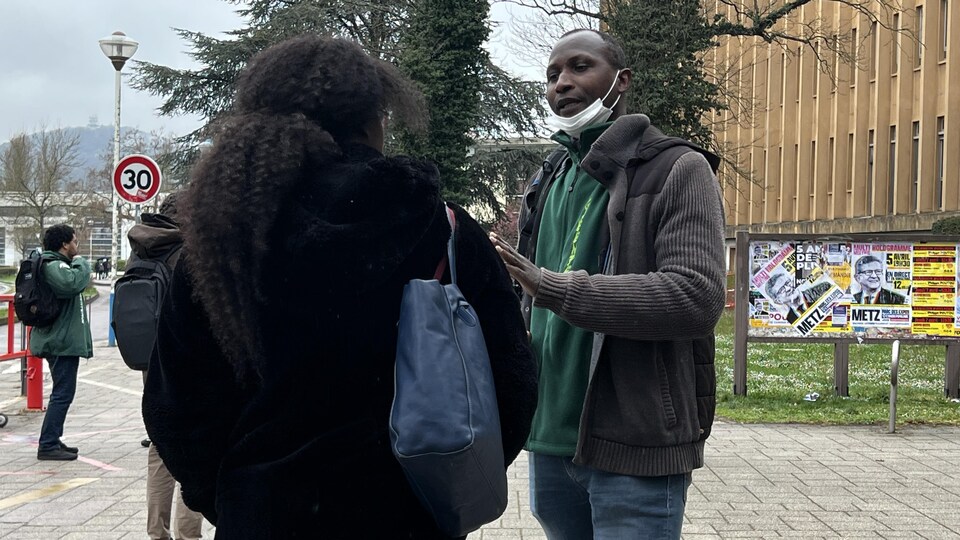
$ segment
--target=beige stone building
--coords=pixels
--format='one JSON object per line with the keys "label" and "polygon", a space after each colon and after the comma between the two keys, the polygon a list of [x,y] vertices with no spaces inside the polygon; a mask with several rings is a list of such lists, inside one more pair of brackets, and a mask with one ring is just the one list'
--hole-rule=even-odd
{"label": "beige stone building", "polygon": [[[785,23],[797,32],[801,25],[819,28],[830,42],[857,56],[858,63],[845,62],[826,47],[820,49],[822,64],[812,49],[796,44],[769,44],[755,38],[725,38],[706,61],[731,74],[726,87],[737,91],[743,99],[715,118],[717,140],[738,157],[744,174],[737,175],[726,165],[721,172],[727,215],[727,237],[731,242],[737,230],[771,233],[813,233],[925,231],[939,218],[960,214],[960,8],[956,0],[905,0],[897,9],[878,13],[880,24],[839,1],[812,0]],[[717,0],[713,8],[732,14],[733,8]]]}

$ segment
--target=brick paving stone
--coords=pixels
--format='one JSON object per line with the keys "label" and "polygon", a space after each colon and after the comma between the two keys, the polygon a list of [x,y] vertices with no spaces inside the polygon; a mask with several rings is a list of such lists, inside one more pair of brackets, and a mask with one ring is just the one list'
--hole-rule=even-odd
{"label": "brick paving stone", "polygon": [[[708,540],[734,538],[891,538],[960,539],[960,427],[900,426],[897,435],[886,434],[882,426],[744,425],[719,421],[706,447],[706,467],[695,472],[684,523],[684,540]],[[138,444],[145,434],[139,411],[141,375],[126,368],[114,350],[97,341],[94,359],[81,363],[77,397],[66,422],[64,441],[81,447],[81,456],[92,461],[37,462],[36,441],[43,414],[19,412],[19,375],[0,368],[0,410],[11,417],[8,426],[0,430],[0,506],[11,497],[53,489],[73,479],[92,479],[88,483],[0,510],[0,538],[12,540],[49,539],[89,540],[145,538],[145,449]],[[546,540],[529,508],[527,455],[521,455],[509,472],[509,504],[504,516],[471,535],[470,539]],[[205,523],[204,537],[212,537],[213,527]]]}

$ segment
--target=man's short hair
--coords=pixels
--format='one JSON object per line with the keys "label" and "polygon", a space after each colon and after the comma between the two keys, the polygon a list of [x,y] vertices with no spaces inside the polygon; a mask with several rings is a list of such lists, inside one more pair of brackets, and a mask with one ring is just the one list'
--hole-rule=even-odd
{"label": "man's short hair", "polygon": [[627,68],[625,54],[622,47],[618,41],[611,35],[601,31],[587,28],[582,28],[569,31],[562,35],[560,39],[579,32],[591,32],[599,36],[605,43],[604,51],[606,59],[611,66],[617,69],[622,69]]}
{"label": "man's short hair", "polygon": [[76,231],[68,225],[64,224],[57,224],[45,230],[43,238],[43,249],[49,251],[59,251],[65,243],[70,243],[73,239]]}
{"label": "man's short hair", "polygon": [[880,263],[882,268],[883,262],[878,257],[871,255],[867,255],[858,259],[855,265],[855,274],[860,274],[862,271],[862,266],[873,263]]}

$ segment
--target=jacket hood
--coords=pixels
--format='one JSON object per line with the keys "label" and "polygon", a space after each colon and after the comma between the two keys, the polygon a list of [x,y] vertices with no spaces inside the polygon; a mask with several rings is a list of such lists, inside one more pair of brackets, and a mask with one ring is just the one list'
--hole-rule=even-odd
{"label": "jacket hood", "polygon": [[133,252],[140,258],[150,258],[163,256],[173,247],[182,242],[182,238],[179,226],[175,221],[170,218],[160,214],[144,213],[141,217],[141,222],[133,226],[127,235]]}
{"label": "jacket hood", "polygon": [[71,261],[68,257],[57,251],[45,250],[41,252],[41,258],[44,260],[57,260],[64,261],[70,263]]}
{"label": "jacket hood", "polygon": [[677,146],[686,146],[702,154],[708,161],[715,174],[720,164],[720,157],[684,139],[665,135],[657,128],[651,125],[650,119],[646,115],[640,114],[620,116],[600,137],[593,146],[619,164],[624,167],[630,160],[637,159],[647,161],[666,149]]}
{"label": "jacket hood", "polygon": [[[374,149],[361,145],[350,145],[343,148],[347,160],[332,165],[307,181],[304,189],[296,193],[287,201],[274,233],[283,258],[293,260],[295,265],[308,264],[312,274],[334,292],[344,289],[363,290],[380,283],[389,278],[418,245],[438,214],[441,204],[439,174],[432,164],[405,157],[385,157]],[[274,260],[270,266],[290,267],[289,263]]]}

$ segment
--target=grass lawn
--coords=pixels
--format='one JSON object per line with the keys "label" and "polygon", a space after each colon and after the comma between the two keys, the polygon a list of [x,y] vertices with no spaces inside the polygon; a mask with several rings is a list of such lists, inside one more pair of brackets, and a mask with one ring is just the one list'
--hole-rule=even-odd
{"label": "grass lawn", "polygon": [[[733,395],[733,375],[734,311],[730,309],[725,311],[717,327],[717,415],[729,420],[748,423],[755,422],[837,424],[864,424],[887,423],[889,415],[891,345],[851,345],[849,361],[849,397],[835,397],[833,387],[833,346],[829,344],[790,344],[748,343],[747,396]],[[943,394],[945,346],[901,345],[897,415],[897,423],[927,423],[960,425],[960,403],[950,401]],[[821,394],[816,402],[805,401],[803,396],[813,392]]]}
{"label": "grass lawn", "polygon": [[[98,294],[98,293],[94,285],[89,285],[83,292],[84,301],[87,302]],[[0,303],[0,325],[5,325],[7,321],[8,311],[7,303]],[[13,294],[13,289],[7,294]],[[4,281],[1,278],[0,281]]]}

